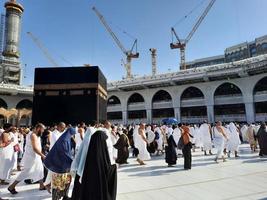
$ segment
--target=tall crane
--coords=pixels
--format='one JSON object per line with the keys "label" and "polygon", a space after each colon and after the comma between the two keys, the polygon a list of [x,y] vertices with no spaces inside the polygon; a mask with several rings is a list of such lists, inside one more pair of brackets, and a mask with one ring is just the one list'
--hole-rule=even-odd
{"label": "tall crane", "polygon": [[1,19],[0,24],[0,58],[2,55],[4,44],[4,36],[5,22],[5,15],[3,14],[1,14],[1,18],[0,21]]}
{"label": "tall crane", "polygon": [[59,66],[57,63],[52,57],[49,52],[41,43],[38,38],[31,33],[32,32],[27,32],[27,33],[33,41],[43,53],[47,59],[52,65],[56,67]]}
{"label": "tall crane", "polygon": [[210,2],[202,14],[199,18],[196,23],[193,27],[191,31],[186,38],[187,39],[181,40],[178,36],[178,35],[175,30],[173,26],[171,29],[172,36],[173,34],[177,40],[175,43],[173,41],[170,45],[170,48],[173,49],[180,49],[180,69],[184,70],[186,69],[185,56],[185,49],[187,44],[190,40],[200,25],[204,19],[215,2],[217,0],[211,0]]}
{"label": "tall crane", "polygon": [[151,53],[152,68],[152,76],[155,76],[157,72],[157,59],[156,61],[157,53],[157,49],[153,48],[150,48],[149,50]]}
{"label": "tall crane", "polygon": [[96,14],[102,23],[113,39],[117,45],[126,56],[126,63],[124,63],[125,69],[126,67],[127,75],[126,73],[126,78],[132,78],[133,76],[131,70],[131,64],[132,58],[139,58],[139,54],[137,51],[137,39],[135,39],[131,49],[129,50],[126,49],[115,34],[110,27],[106,21],[104,17],[96,8],[97,7],[93,7],[92,9]]}

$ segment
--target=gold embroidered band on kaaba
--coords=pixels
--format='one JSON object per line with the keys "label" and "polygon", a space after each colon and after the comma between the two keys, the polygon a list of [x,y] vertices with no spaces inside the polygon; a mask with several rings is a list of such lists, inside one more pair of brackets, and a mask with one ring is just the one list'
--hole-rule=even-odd
{"label": "gold embroidered band on kaaba", "polygon": [[77,83],[73,84],[38,84],[34,85],[34,90],[37,91],[44,91],[44,90],[48,92],[47,95],[56,96],[57,96],[58,93],[54,90],[63,90],[61,89],[68,90],[73,90],[73,95],[78,94],[76,95],[80,94],[77,90],[75,93],[75,90],[89,89],[97,89],[98,92],[97,92],[99,96],[105,99],[107,99],[107,92],[100,84],[96,83]]}

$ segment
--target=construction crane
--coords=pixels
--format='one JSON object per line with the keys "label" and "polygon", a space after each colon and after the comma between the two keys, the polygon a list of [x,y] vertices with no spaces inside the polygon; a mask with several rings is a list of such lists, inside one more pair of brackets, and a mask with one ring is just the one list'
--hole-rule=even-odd
{"label": "construction crane", "polygon": [[157,49],[153,48],[150,48],[149,50],[151,53],[152,68],[152,76],[155,76],[157,72],[157,59],[156,61],[157,53]]}
{"label": "construction crane", "polygon": [[49,52],[41,43],[38,38],[34,36],[31,32],[27,32],[27,33],[33,41],[43,53],[47,59],[52,65],[56,67],[59,66],[57,63],[52,57]]}
{"label": "construction crane", "polygon": [[[97,7],[93,7],[92,9],[96,14],[102,23],[113,39],[117,45],[126,56],[126,63],[124,63],[125,68],[127,73],[126,76],[128,79],[133,77],[131,70],[131,64],[132,58],[139,58],[139,54],[137,51],[137,39],[135,39],[131,49],[130,50],[126,50],[126,49],[115,34],[107,23],[105,19],[101,13],[95,8]],[[135,49],[135,53],[134,51]]]}
{"label": "construction crane", "polygon": [[1,18],[0,21],[1,19],[0,24],[0,58],[2,55],[4,44],[4,36],[5,22],[5,15],[3,14],[1,14]]}
{"label": "construction crane", "polygon": [[173,49],[180,49],[180,69],[184,70],[186,69],[185,56],[185,49],[187,44],[190,40],[200,25],[201,23],[204,19],[215,2],[217,0],[211,0],[210,2],[202,14],[199,18],[196,23],[193,27],[191,31],[186,38],[187,39],[182,40],[179,38],[173,26],[171,29],[172,36],[173,34],[177,40],[175,43],[173,41],[170,45],[170,48]]}

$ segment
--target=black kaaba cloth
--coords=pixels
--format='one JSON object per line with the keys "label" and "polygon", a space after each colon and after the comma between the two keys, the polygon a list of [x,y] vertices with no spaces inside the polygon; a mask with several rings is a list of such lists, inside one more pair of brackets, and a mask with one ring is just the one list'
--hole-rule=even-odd
{"label": "black kaaba cloth", "polygon": [[98,67],[94,66],[95,67],[68,67],[46,68],[35,68],[34,89],[33,106],[32,123],[35,124],[39,122],[43,123],[47,125],[52,125],[62,121],[66,123],[74,125],[82,122],[89,123],[93,121],[100,122],[106,120],[107,106],[107,82],[105,77]]}

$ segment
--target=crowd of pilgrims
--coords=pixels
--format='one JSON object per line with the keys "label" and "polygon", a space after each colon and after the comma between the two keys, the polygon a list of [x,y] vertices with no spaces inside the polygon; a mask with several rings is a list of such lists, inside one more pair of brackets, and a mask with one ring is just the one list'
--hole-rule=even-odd
{"label": "crowd of pilgrims", "polygon": [[[129,156],[136,157],[138,164],[143,165],[154,156],[161,156],[165,155],[165,161],[169,168],[175,165],[179,156],[184,158],[184,170],[190,170],[192,162],[192,151],[195,152],[197,148],[203,152],[203,156],[209,156],[214,154],[214,160],[217,164],[221,158],[224,163],[227,157],[239,157],[238,153],[239,145],[244,142],[249,143],[252,152],[258,151],[261,157],[267,155],[267,132],[265,122],[260,125],[249,124],[239,125],[234,123],[222,124],[221,122],[211,125],[206,122],[199,125],[180,124],[174,125],[146,125],[144,124],[124,126],[120,125],[116,126],[107,121],[102,124],[98,124],[94,122],[87,126],[83,122],[77,126],[66,125],[62,122],[52,127],[46,127],[42,124],[38,124],[34,127],[30,128],[18,128],[6,123],[0,131],[0,185],[7,185],[8,191],[12,194],[17,194],[16,185],[23,180],[26,184],[40,183],[39,190],[46,190],[52,194],[52,200],[64,199],[83,200],[87,199],[98,200],[115,200],[117,192],[117,168],[127,163]],[[15,175],[14,171],[19,171],[18,175],[13,183],[10,183],[10,177]],[[68,197],[69,189],[72,180],[74,184],[71,197]]]}

